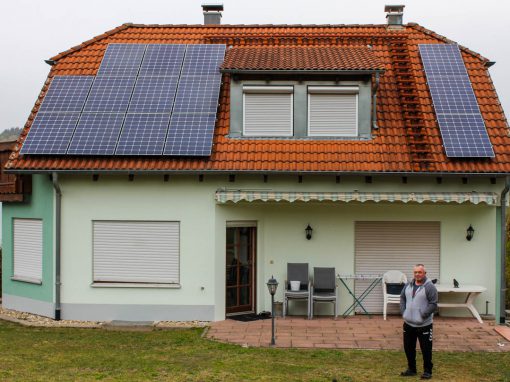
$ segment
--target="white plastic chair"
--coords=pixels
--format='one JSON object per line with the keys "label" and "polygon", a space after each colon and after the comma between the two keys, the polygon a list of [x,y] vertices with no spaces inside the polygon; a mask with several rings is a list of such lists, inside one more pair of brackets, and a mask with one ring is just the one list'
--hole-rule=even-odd
{"label": "white plastic chair", "polygon": [[407,276],[403,272],[396,270],[391,270],[383,274],[382,281],[383,295],[384,301],[383,312],[384,320],[386,320],[387,312],[387,304],[393,303],[396,304],[400,304],[400,293],[396,294],[388,294],[388,284],[400,284],[405,285],[407,282]]}

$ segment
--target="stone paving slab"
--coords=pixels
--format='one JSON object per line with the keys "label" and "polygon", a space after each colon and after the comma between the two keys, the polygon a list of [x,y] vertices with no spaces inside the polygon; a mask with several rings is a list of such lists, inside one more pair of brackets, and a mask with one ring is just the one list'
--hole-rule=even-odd
{"label": "stone paving slab", "polygon": [[[403,350],[402,339],[402,328],[403,320],[399,317],[390,317],[385,321],[380,317],[353,316],[345,318],[316,318],[309,320],[303,317],[297,317],[276,318],[276,347],[285,348],[310,348]],[[503,334],[498,333],[493,322],[486,322],[482,324],[471,318],[452,318],[436,317],[434,321],[434,351],[474,351],[503,352],[510,351],[510,338],[505,338]],[[206,337],[217,341],[234,343],[245,346],[260,347],[269,347],[271,332],[271,320],[244,322],[229,320],[212,323]]]}

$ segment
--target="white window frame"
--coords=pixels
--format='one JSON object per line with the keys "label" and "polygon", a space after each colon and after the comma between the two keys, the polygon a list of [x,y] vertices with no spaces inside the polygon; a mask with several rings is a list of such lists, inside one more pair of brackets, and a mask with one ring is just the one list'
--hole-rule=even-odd
{"label": "white window frame", "polygon": [[[92,282],[91,287],[105,287],[150,288],[180,288],[181,268],[181,221],[163,221],[141,220],[93,220],[92,223]],[[174,282],[170,282],[158,280],[154,280],[140,281],[136,280],[130,281],[125,280],[121,281],[113,279],[109,281],[107,280],[100,280],[96,276],[94,267],[95,257],[95,249],[94,224],[96,223],[176,223],[178,231],[177,244],[177,251],[178,255],[177,262],[177,280]]]}
{"label": "white window frame", "polygon": [[[247,85],[243,85],[243,103],[242,107],[243,117],[243,136],[250,137],[293,137],[294,133],[294,121],[293,117],[294,113],[294,86],[265,86]],[[290,112],[290,130],[289,134],[285,134],[263,135],[251,133],[246,133],[246,94],[290,94],[290,105],[291,103]]]}
{"label": "white window frame", "polygon": [[[307,102],[308,106],[307,111],[307,137],[359,137],[359,123],[358,119],[359,107],[359,86],[308,86],[307,97]],[[355,122],[356,130],[354,134],[311,134],[310,129],[310,120],[311,106],[310,97],[314,94],[339,94],[337,95],[346,94],[352,94],[356,95],[356,99]]]}
{"label": "white window frame", "polygon": [[[13,273],[12,280],[25,282],[39,285],[42,284],[43,266],[43,253],[44,249],[43,244],[43,219],[15,218],[12,221],[13,254]],[[40,237],[37,243],[30,243],[29,247],[36,247],[38,252],[37,256],[39,256],[36,264],[31,264],[37,267],[38,274],[37,276],[20,273],[16,266],[17,260],[16,261],[17,256],[19,262],[19,256],[23,256],[23,254],[17,254],[19,246],[18,245],[16,235],[16,227],[17,223],[21,223],[23,222],[29,222],[34,223],[36,222],[40,224]],[[22,244],[20,242],[22,248],[28,243],[24,239]]]}

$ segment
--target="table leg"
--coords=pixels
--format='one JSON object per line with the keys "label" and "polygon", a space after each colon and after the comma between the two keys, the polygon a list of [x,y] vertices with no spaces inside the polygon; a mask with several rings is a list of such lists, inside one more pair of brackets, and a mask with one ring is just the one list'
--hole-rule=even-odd
{"label": "table leg", "polygon": [[483,322],[480,316],[473,303],[475,299],[480,293],[476,293],[475,292],[471,293],[468,293],[468,295],[466,301],[466,306],[474,317],[481,323],[483,324]]}

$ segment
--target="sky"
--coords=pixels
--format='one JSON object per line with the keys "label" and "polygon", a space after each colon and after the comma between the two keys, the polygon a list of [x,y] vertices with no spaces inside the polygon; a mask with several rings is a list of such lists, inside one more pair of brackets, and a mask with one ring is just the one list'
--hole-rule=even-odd
{"label": "sky", "polygon": [[[147,24],[203,24],[201,4],[208,0],[18,0],[2,2],[0,28],[0,131],[13,127],[23,127],[49,72],[49,67],[44,60],[127,22]],[[222,24],[386,24],[384,4],[404,4],[404,22],[415,22],[465,46],[497,63],[489,71],[504,109],[510,113],[510,45],[507,41],[510,30],[510,2],[503,0],[407,0],[403,1],[359,0],[256,0],[224,0]]]}

